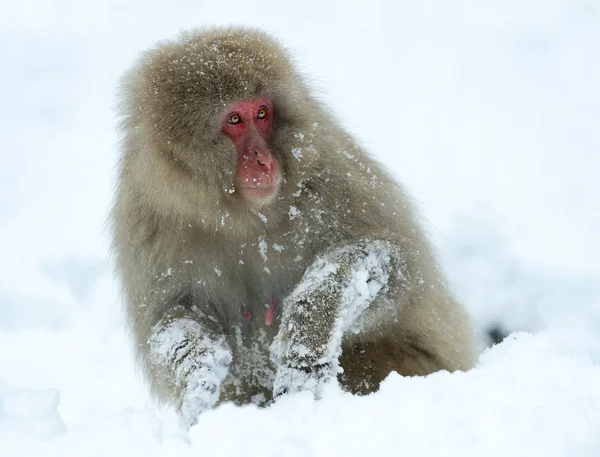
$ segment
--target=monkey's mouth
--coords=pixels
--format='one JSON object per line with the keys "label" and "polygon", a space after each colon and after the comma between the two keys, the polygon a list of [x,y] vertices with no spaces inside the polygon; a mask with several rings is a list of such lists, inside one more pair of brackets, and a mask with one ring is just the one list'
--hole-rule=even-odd
{"label": "monkey's mouth", "polygon": [[263,185],[241,186],[239,188],[240,193],[245,199],[258,202],[265,203],[269,201],[277,195],[279,187],[278,183],[270,185]]}

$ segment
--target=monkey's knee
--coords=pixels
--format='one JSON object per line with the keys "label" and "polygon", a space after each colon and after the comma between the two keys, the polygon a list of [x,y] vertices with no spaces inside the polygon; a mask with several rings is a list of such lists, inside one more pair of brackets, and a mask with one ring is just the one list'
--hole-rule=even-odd
{"label": "monkey's knee", "polygon": [[419,345],[409,343],[405,341],[399,342],[386,339],[374,341],[361,341],[343,345],[342,352],[339,361],[343,371],[337,378],[343,388],[354,394],[365,395],[377,391],[381,382],[393,371],[403,376],[424,376],[445,368],[435,355]]}

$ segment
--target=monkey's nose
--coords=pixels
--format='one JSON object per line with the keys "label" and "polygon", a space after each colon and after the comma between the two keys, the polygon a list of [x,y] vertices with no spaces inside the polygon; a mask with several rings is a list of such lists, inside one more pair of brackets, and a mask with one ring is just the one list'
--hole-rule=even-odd
{"label": "monkey's nose", "polygon": [[270,151],[266,152],[263,152],[259,150],[254,151],[258,165],[262,168],[265,173],[270,173],[272,166],[272,157]]}

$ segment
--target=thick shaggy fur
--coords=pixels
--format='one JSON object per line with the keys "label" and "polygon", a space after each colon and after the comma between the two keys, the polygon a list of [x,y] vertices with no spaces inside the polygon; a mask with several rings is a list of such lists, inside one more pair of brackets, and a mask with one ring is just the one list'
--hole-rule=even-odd
{"label": "thick shaggy fur", "polygon": [[[279,318],[270,326],[264,325],[265,297],[276,297],[283,302],[316,258],[334,248],[367,239],[385,240],[397,247],[399,274],[391,278],[385,293],[375,299],[362,319],[361,332],[345,335],[342,349],[340,383],[354,393],[372,393],[392,369],[404,375],[423,375],[439,370],[467,370],[475,364],[476,346],[467,315],[451,296],[408,197],[387,171],[370,157],[313,96],[282,46],[263,32],[241,28],[212,28],[183,33],[177,40],[162,42],[144,54],[122,80],[120,113],[123,136],[119,183],[111,219],[114,251],[138,358],[156,396],[179,406],[183,384],[172,382],[170,371],[156,368],[149,359],[149,341],[157,323],[183,306],[186,316],[199,320],[212,335],[225,335],[233,355],[228,376],[220,390],[220,400],[270,402],[275,367],[269,357],[269,346],[278,331]],[[232,103],[268,95],[274,104],[274,132],[269,145],[283,170],[284,178],[279,198],[269,205],[252,206],[241,200],[234,186],[236,152],[230,140],[221,133],[221,121]],[[252,320],[243,317],[239,307],[251,314]]]}

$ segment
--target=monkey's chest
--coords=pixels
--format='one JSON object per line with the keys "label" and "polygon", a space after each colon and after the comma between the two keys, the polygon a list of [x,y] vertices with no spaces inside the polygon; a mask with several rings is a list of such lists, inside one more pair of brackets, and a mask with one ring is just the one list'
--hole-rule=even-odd
{"label": "monkey's chest", "polygon": [[200,281],[200,285],[204,284],[208,287],[201,287],[213,301],[217,302],[227,309],[227,320],[246,328],[266,327],[268,329],[276,325],[280,315],[283,301],[300,280],[305,268],[304,262],[292,259],[282,255],[287,249],[275,243],[268,243],[276,245],[277,249],[268,250],[264,248],[261,256],[252,250],[241,252],[231,259],[226,259],[222,256],[214,261],[220,263],[214,268],[205,268],[203,272],[206,280]]}
{"label": "monkey's chest", "polygon": [[238,404],[253,403],[260,405],[267,405],[272,399],[272,392],[275,375],[275,367],[270,357],[270,347],[275,336],[276,322],[267,327],[264,323],[254,322],[244,317],[245,321],[236,327],[229,342],[233,357],[228,374],[221,387],[220,401],[231,401]]}
{"label": "monkey's chest", "polygon": [[[276,315],[280,308],[280,299],[275,296],[271,296],[264,299],[264,305],[262,310],[260,310],[264,312],[264,326],[272,326]],[[263,312],[257,313],[254,311],[244,302],[240,307],[240,314],[242,318],[250,323],[256,319],[261,319],[263,316]]]}

